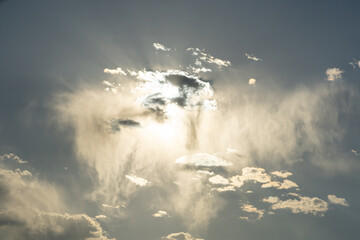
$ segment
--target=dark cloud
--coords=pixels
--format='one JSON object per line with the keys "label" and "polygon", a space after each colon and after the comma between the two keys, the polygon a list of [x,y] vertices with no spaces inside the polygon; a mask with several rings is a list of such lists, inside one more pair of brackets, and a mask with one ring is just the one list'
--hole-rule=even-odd
{"label": "dark cloud", "polygon": [[114,119],[110,121],[111,132],[112,131],[114,133],[119,132],[121,130],[120,126],[127,127],[139,127],[141,126],[140,123],[130,119]]}

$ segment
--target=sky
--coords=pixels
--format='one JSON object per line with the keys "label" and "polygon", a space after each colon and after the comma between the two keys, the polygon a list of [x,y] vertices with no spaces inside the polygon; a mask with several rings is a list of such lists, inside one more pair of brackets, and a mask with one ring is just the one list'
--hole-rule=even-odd
{"label": "sky", "polygon": [[50,1],[0,0],[0,239],[133,240],[186,240],[327,239],[358,239],[360,219],[360,175],[360,64],[359,1],[202,1]]}

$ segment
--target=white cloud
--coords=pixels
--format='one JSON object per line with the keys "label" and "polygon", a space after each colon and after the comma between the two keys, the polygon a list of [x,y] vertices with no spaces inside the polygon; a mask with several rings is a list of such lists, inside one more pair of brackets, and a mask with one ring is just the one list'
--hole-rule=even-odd
{"label": "white cloud", "polygon": [[326,70],[327,80],[329,81],[333,81],[337,79],[341,79],[342,77],[342,73],[344,73],[344,71],[339,69],[340,68],[329,68]]}
{"label": "white cloud", "polygon": [[192,165],[198,167],[213,167],[230,166],[233,164],[222,159],[207,153],[197,153],[195,154],[183,156],[177,159],[176,159],[175,163],[187,165]]}
{"label": "white cloud", "polygon": [[274,171],[272,172],[271,173],[271,174],[282,178],[286,178],[294,174],[290,173],[292,172],[286,171]]}
{"label": "white cloud", "polygon": [[216,191],[221,192],[226,192],[235,191],[237,190],[233,187],[235,186],[233,186],[229,185],[231,186],[220,187],[222,188],[217,188]]}
{"label": "white cloud", "polygon": [[157,50],[166,51],[170,51],[171,49],[172,48],[168,48],[162,44],[158,43],[153,43],[154,48]]}
{"label": "white cloud", "polygon": [[258,215],[257,219],[258,219],[262,218],[264,214],[264,210],[260,210],[253,206],[254,205],[247,204],[243,204],[241,207],[244,212],[253,213],[259,214]]}
{"label": "white cloud", "polygon": [[254,78],[250,78],[248,82],[249,85],[251,86],[256,84],[256,79]]}
{"label": "white cloud", "polygon": [[113,69],[105,68],[104,71],[104,73],[107,73],[113,75],[125,75],[126,77],[127,73],[119,67],[115,69]]}
{"label": "white cloud", "polygon": [[203,67],[199,68],[194,67],[190,66],[189,69],[193,72],[199,74],[197,73],[204,72],[212,72],[212,70],[208,68]]}
{"label": "white cloud", "polygon": [[323,215],[328,209],[328,203],[325,201],[321,199],[316,197],[312,198],[308,197],[304,197],[300,196],[299,199],[289,199],[284,201],[280,201],[274,204],[270,207],[274,210],[283,209],[288,209],[293,213],[301,213],[317,215]]}
{"label": "white cloud", "polygon": [[357,151],[352,149],[351,151],[353,154],[358,156],[359,155],[360,155]]}
{"label": "white cloud", "polygon": [[98,215],[94,217],[97,219],[104,219],[108,217],[105,215]]}
{"label": "white cloud", "polygon": [[353,57],[353,61],[349,63],[354,69],[356,68],[360,68],[360,61],[359,61],[354,58]]}
{"label": "white cloud", "polygon": [[242,169],[242,175],[238,175],[231,177],[231,179],[230,180],[232,185],[236,187],[240,187],[243,186],[246,181],[252,181],[262,183],[267,183],[271,181],[271,177],[264,171],[266,170],[262,168],[250,167],[246,167]]}
{"label": "white cloud", "polygon": [[218,68],[227,67],[231,65],[231,62],[227,60],[223,60],[213,57],[213,56],[202,51],[198,48],[188,48],[187,51],[191,51],[193,55],[197,57],[196,60],[197,62],[201,61],[203,62],[217,65]]}
{"label": "white cloud", "polygon": [[15,161],[20,164],[24,164],[29,162],[23,160],[18,156],[12,153],[9,153],[7,154],[0,155],[0,160],[5,161],[3,160],[8,160]]}
{"label": "white cloud", "polygon": [[285,179],[278,188],[279,189],[288,189],[296,187],[299,187],[295,182]]}
{"label": "white cloud", "polygon": [[340,198],[335,195],[328,195],[328,200],[329,198],[330,203],[342,205],[348,207],[349,205],[346,200],[345,198]]}
{"label": "white cloud", "polygon": [[281,183],[280,185],[280,182],[276,181],[272,181],[261,185],[261,188],[269,188],[276,187],[280,187]]}
{"label": "white cloud", "polygon": [[229,184],[229,180],[220,175],[217,175],[209,178],[209,182],[213,184],[224,185],[225,185]]}
{"label": "white cloud", "polygon": [[205,239],[196,238],[192,236],[188,233],[182,232],[178,232],[180,233],[173,233],[168,235],[161,238],[163,240],[203,240]]}
{"label": "white cloud", "polygon": [[246,59],[249,59],[255,61],[262,61],[262,59],[257,57],[252,54],[245,53],[244,55],[248,58]]}
{"label": "white cloud", "polygon": [[135,176],[136,175],[131,174],[129,175],[125,175],[126,178],[129,179],[129,180],[137,185],[142,187],[150,183],[149,181],[143,178]]}
{"label": "white cloud", "polygon": [[209,175],[213,175],[214,173],[215,172],[211,172],[204,170],[199,170],[195,172],[197,172],[197,173]]}
{"label": "white cloud", "polygon": [[151,215],[156,218],[169,217],[168,213],[166,211],[160,210],[155,213]]}
{"label": "white cloud", "polygon": [[263,200],[261,201],[273,204],[279,202],[279,198],[276,196],[270,196],[267,198],[263,198]]}

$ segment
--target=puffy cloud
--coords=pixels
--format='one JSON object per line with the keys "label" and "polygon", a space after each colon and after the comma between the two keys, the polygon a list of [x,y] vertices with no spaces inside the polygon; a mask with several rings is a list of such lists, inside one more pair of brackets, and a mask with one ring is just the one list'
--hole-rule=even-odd
{"label": "puffy cloud", "polygon": [[301,213],[317,215],[323,215],[327,210],[328,212],[328,203],[325,201],[321,199],[316,197],[312,198],[308,197],[304,197],[300,196],[299,199],[290,199],[283,201],[279,201],[273,204],[271,207],[273,210],[284,209],[288,209],[293,213]]}
{"label": "puffy cloud", "polygon": [[231,177],[231,179],[230,180],[232,185],[236,187],[240,187],[243,186],[246,181],[252,181],[262,183],[267,183],[271,181],[271,177],[264,171],[266,170],[262,168],[250,167],[246,167],[242,169],[242,175],[238,175]]}
{"label": "puffy cloud", "polygon": [[0,160],[3,161],[8,160],[17,162],[19,164],[24,164],[29,162],[23,160],[18,156],[12,153],[8,153],[6,154],[0,155]]}
{"label": "puffy cloud", "polygon": [[261,219],[262,218],[264,214],[264,210],[260,210],[253,206],[254,205],[248,204],[243,204],[241,207],[241,209],[245,212],[251,213],[255,213],[258,214],[257,219]]}
{"label": "puffy cloud", "polygon": [[274,171],[272,172],[271,173],[271,174],[282,178],[286,178],[294,174],[290,173],[292,172],[286,171]]}
{"label": "puffy cloud", "polygon": [[263,200],[261,201],[273,204],[279,202],[279,198],[276,196],[270,196],[267,198],[263,198]]}
{"label": "puffy cloud", "polygon": [[340,198],[335,195],[328,195],[328,199],[330,203],[342,205],[348,207],[349,205],[346,200],[345,198]]}
{"label": "puffy cloud", "polygon": [[166,211],[160,210],[155,213],[151,215],[156,218],[169,217],[168,213]]}
{"label": "puffy cloud", "polygon": [[145,186],[150,183],[149,181],[143,178],[135,176],[136,175],[131,174],[130,175],[126,175],[125,177],[137,185],[142,187]]}
{"label": "puffy cloud", "polygon": [[209,182],[213,184],[224,185],[225,185],[229,184],[229,180],[220,175],[217,175],[209,178]]}
{"label": "puffy cloud", "polygon": [[153,43],[153,47],[157,50],[166,51],[170,51],[171,49],[172,48],[168,48],[162,44],[158,43]]}
{"label": "puffy cloud", "polygon": [[113,75],[122,75],[126,76],[127,74],[126,72],[119,67],[115,69],[113,69],[105,68],[104,71],[104,73],[107,73]]}
{"label": "puffy cloud", "polygon": [[56,187],[44,181],[39,180],[26,170],[15,169],[15,171],[2,168],[0,170],[0,190],[1,194],[0,203],[0,235],[6,239],[33,240],[58,239],[74,239],[79,240],[83,239],[104,240],[108,239],[105,233],[97,221],[85,214],[71,214],[65,213],[66,207]]}
{"label": "puffy cloud", "polygon": [[344,73],[344,71],[339,69],[340,68],[328,68],[325,73],[326,73],[327,77],[328,82],[329,81],[333,81],[337,79],[341,79],[342,77],[342,73]]}
{"label": "puffy cloud", "polygon": [[188,165],[192,165],[196,167],[223,167],[230,166],[233,164],[222,159],[207,153],[197,153],[195,154],[183,156],[175,160],[176,163],[181,164]]}
{"label": "puffy cloud", "polygon": [[254,78],[250,78],[248,82],[249,85],[251,86],[256,84],[256,79]]}
{"label": "puffy cloud", "polygon": [[231,62],[227,60],[223,60],[213,57],[213,56],[202,51],[198,48],[188,48],[187,51],[189,51],[193,54],[192,55],[196,56],[196,60],[199,61],[203,62],[217,65],[218,68],[227,67],[231,65]]}
{"label": "puffy cloud", "polygon": [[262,61],[262,59],[257,57],[252,54],[245,53],[244,56],[248,57],[246,58],[254,61]]}
{"label": "puffy cloud", "polygon": [[182,232],[178,232],[180,233],[172,233],[166,236],[162,237],[162,240],[203,240],[205,239],[197,238],[196,238],[192,236],[188,233]]}

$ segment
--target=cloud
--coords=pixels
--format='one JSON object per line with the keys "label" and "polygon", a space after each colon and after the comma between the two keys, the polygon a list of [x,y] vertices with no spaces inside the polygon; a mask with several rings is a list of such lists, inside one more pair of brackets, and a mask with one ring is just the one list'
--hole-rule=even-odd
{"label": "cloud", "polygon": [[254,78],[250,78],[248,82],[249,85],[251,86],[256,84],[256,79]]}
{"label": "cloud", "polygon": [[120,131],[120,126],[129,127],[139,127],[141,126],[140,123],[130,119],[114,119],[109,122],[110,126],[111,132],[115,133]]}
{"label": "cloud", "polygon": [[348,207],[349,205],[346,200],[345,198],[340,198],[335,195],[328,195],[328,199],[330,203],[342,205]]}
{"label": "cloud", "polygon": [[255,213],[258,214],[257,219],[261,219],[262,218],[264,214],[264,210],[260,210],[253,206],[254,205],[248,204],[243,204],[241,207],[241,209],[245,212],[251,213]]}
{"label": "cloud", "polygon": [[227,186],[214,189],[219,192],[231,192],[236,191],[235,187],[230,185],[231,186]]}
{"label": "cloud", "polygon": [[218,185],[225,185],[229,184],[229,180],[219,175],[215,175],[217,176],[210,177],[209,180],[210,183]]}
{"label": "cloud", "polygon": [[273,204],[271,207],[273,210],[284,209],[289,209],[291,212],[296,214],[299,213],[318,215],[322,216],[327,210],[328,212],[328,203],[325,201],[321,199],[316,197],[312,198],[308,197],[304,197],[300,196],[299,199],[290,199],[283,201],[279,201]]}
{"label": "cloud", "polygon": [[105,215],[98,215],[94,217],[97,219],[104,219],[108,217]]}
{"label": "cloud", "polygon": [[333,81],[337,79],[341,79],[342,77],[342,73],[344,73],[344,71],[339,69],[340,68],[328,68],[325,73],[326,73],[327,77],[328,82],[329,81]]}
{"label": "cloud", "polygon": [[299,187],[295,182],[285,179],[278,188],[279,189],[288,189],[296,187]]}
{"label": "cloud", "polygon": [[153,47],[157,50],[166,51],[170,51],[171,49],[172,48],[168,48],[162,44],[158,43],[153,43]]}
{"label": "cloud", "polygon": [[16,171],[5,169],[5,166],[1,166],[0,173],[0,190],[1,194],[0,205],[0,235],[6,239],[33,240],[58,239],[74,239],[78,240],[93,239],[104,240],[108,239],[105,233],[97,221],[85,214],[69,214],[65,212],[67,208],[60,194],[55,186],[44,181],[41,181],[35,177],[27,170],[16,169]]}
{"label": "cloud", "polygon": [[199,68],[194,67],[191,66],[187,68],[189,69],[193,72],[198,74],[199,73],[204,72],[204,73],[208,72],[212,72],[212,70],[208,68],[203,67]]}
{"label": "cloud", "polygon": [[145,186],[150,183],[149,181],[143,178],[135,176],[136,175],[131,174],[130,175],[126,175],[125,177],[137,185],[142,187]]}
{"label": "cloud", "polygon": [[352,149],[351,152],[355,155],[357,156],[360,155],[357,151]]}
{"label": "cloud", "polygon": [[263,198],[263,200],[261,201],[273,204],[279,202],[279,198],[276,196],[270,196],[267,198]]}
{"label": "cloud", "polygon": [[175,160],[175,163],[187,165],[192,165],[198,167],[225,167],[230,166],[233,164],[222,159],[207,153],[197,153],[195,154],[183,156]]}
{"label": "cloud", "polygon": [[215,64],[218,68],[227,67],[231,65],[231,62],[227,60],[223,60],[213,57],[213,56],[202,51],[198,48],[188,48],[187,51],[189,51],[193,54],[192,55],[196,56],[196,61],[201,62],[212,64]]}
{"label": "cloud", "polygon": [[105,68],[104,71],[104,73],[107,73],[113,75],[122,75],[126,76],[127,74],[126,72],[119,67],[115,69],[113,69]]}
{"label": "cloud", "polygon": [[250,167],[246,167],[242,169],[242,175],[238,175],[231,177],[231,179],[230,180],[232,185],[236,187],[240,187],[243,186],[246,181],[250,181],[262,183],[267,183],[271,181],[271,177],[264,171],[266,170],[262,168]]}
{"label": "cloud", "polygon": [[245,53],[244,56],[248,57],[246,58],[254,61],[262,61],[262,59],[257,57],[252,54]]}
{"label": "cloud", "polygon": [[354,58],[353,57],[353,61],[349,63],[354,69],[356,68],[360,68],[360,61],[359,61]]}
{"label": "cloud", "polygon": [[160,210],[155,213],[151,215],[156,218],[169,217],[168,213],[166,211]]}
{"label": "cloud", "polygon": [[286,171],[274,171],[272,172],[271,173],[271,174],[282,178],[286,178],[294,174],[290,173],[292,172]]}
{"label": "cloud", "polygon": [[205,239],[197,238],[196,238],[192,236],[188,233],[184,232],[181,232],[177,233],[172,233],[168,235],[161,238],[163,240],[203,240]]}
{"label": "cloud", "polygon": [[0,155],[0,160],[3,161],[8,160],[17,162],[19,164],[24,164],[29,162],[27,161],[22,160],[19,156],[18,156],[12,153],[8,153],[6,154]]}
{"label": "cloud", "polygon": [[261,188],[269,188],[276,187],[276,188],[281,186],[281,183],[277,181],[270,181],[272,182],[265,183],[261,185]]}

